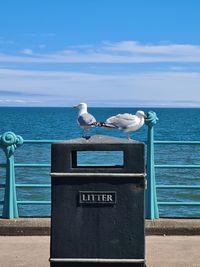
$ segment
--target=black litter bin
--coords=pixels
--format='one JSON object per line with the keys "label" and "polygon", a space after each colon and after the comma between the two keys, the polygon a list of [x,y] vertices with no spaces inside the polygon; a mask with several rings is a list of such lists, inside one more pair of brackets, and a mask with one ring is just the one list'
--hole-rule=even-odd
{"label": "black litter bin", "polygon": [[[145,173],[144,154],[144,144],[139,142],[99,135],[95,135],[87,140],[82,138],[54,144],[52,146],[52,167],[51,171],[52,191],[51,237],[50,260],[51,267],[70,266],[125,266],[145,266],[144,208]],[[94,166],[89,163],[84,165],[80,163],[79,156],[82,153],[88,154],[97,153],[113,153],[113,157],[117,157],[120,151],[122,157],[120,164],[108,164],[106,157],[104,166],[97,164]]]}

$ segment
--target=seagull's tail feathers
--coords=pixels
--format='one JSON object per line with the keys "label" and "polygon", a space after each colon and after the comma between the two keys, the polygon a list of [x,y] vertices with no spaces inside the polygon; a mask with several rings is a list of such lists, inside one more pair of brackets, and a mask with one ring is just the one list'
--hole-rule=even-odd
{"label": "seagull's tail feathers", "polygon": [[99,126],[99,122],[95,122],[91,123],[91,126],[94,127]]}
{"label": "seagull's tail feathers", "polygon": [[103,122],[98,122],[98,126],[100,127],[109,128],[117,128],[117,127],[109,123]]}

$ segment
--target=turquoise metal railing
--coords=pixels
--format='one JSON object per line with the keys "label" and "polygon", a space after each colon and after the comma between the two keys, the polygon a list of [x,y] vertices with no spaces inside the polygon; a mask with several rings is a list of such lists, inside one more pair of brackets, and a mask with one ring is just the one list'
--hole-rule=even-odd
{"label": "turquoise metal railing", "polygon": [[[14,154],[16,149],[22,145],[31,144],[51,144],[55,142],[59,142],[64,140],[23,140],[23,138],[11,132],[7,132],[0,136],[0,146],[3,150],[6,156],[6,164],[0,164],[0,168],[6,168],[6,180],[5,184],[0,184],[0,188],[5,189],[4,200],[0,202],[3,206],[2,218],[19,218],[18,209],[18,204],[27,205],[49,205],[51,201],[39,200],[35,201],[21,200],[17,200],[16,193],[16,188],[50,188],[51,184],[24,184],[15,182],[15,168],[50,168],[50,164],[44,163],[14,163]],[[199,206],[200,202],[176,202],[172,201],[160,202],[157,201],[157,190],[168,189],[172,190],[175,189],[200,189],[200,186],[196,185],[156,185],[155,176],[155,169],[168,168],[200,168],[200,165],[187,165],[155,164],[154,155],[154,145],[167,145],[171,144],[178,145],[200,145],[200,141],[154,141],[154,127],[158,120],[155,112],[151,111],[147,115],[146,123],[148,127],[147,139],[146,143],[147,151],[147,157],[146,161],[147,167],[147,185],[148,183],[146,194],[146,218],[151,219],[155,219],[159,218],[158,205],[167,205],[171,206],[178,205],[176,206],[184,205]]]}
{"label": "turquoise metal railing", "polygon": [[21,136],[15,135],[15,134],[11,132],[7,132],[2,135],[0,139],[0,145],[3,150],[4,150],[6,157],[6,177],[5,190],[3,206],[3,210],[2,217],[7,218],[17,218],[18,216],[18,211],[16,193],[15,177],[14,160],[14,153],[17,147],[21,146],[23,144],[23,140]]}
{"label": "turquoise metal railing", "polygon": [[145,204],[146,210],[145,208],[146,214],[146,218],[150,219],[154,219],[159,218],[158,204],[157,201],[156,182],[155,177],[154,156],[154,127],[156,124],[158,120],[156,113],[152,111],[151,111],[147,113],[146,123],[148,127],[147,146],[147,188],[145,200]]}
{"label": "turquoise metal railing", "polygon": [[35,204],[40,205],[50,204],[50,201],[33,201],[17,200],[16,195],[16,188],[49,188],[52,186],[49,184],[21,184],[15,182],[15,168],[28,168],[32,167],[37,168],[46,167],[50,168],[50,164],[41,164],[37,163],[25,164],[26,163],[20,164],[16,164],[14,161],[14,153],[17,147],[23,144],[51,144],[54,142],[59,142],[64,140],[23,140],[22,136],[17,136],[11,132],[5,132],[0,138],[0,147],[4,150],[7,160],[6,164],[0,164],[0,167],[6,167],[6,184],[0,184],[0,188],[5,188],[4,201],[0,201],[3,206],[3,210],[2,217],[11,219],[19,217],[18,212],[18,204],[26,204],[31,205]]}
{"label": "turquoise metal railing", "polygon": [[[154,164],[154,167],[158,169],[199,169],[200,167],[200,165],[198,164]],[[179,202],[171,201],[160,202],[162,201],[158,202],[158,205],[179,206],[200,206],[200,202],[198,201],[192,201],[188,202],[184,201]],[[156,145],[160,144],[161,145],[200,145],[200,141],[154,141],[155,146]],[[157,189],[200,189],[200,185],[157,185],[156,188]]]}

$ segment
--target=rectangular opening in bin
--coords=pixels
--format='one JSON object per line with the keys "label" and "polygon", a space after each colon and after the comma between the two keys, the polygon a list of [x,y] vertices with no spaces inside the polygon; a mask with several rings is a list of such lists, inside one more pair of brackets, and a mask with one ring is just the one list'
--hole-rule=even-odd
{"label": "rectangular opening in bin", "polygon": [[124,167],[124,151],[73,151],[72,154],[72,167],[74,168],[78,167],[77,168],[100,167],[104,168],[107,167],[117,167],[121,168]]}

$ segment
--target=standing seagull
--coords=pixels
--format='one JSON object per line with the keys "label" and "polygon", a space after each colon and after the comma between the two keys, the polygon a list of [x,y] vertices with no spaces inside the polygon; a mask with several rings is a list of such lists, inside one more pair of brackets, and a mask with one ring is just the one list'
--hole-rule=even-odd
{"label": "standing seagull", "polygon": [[[87,112],[87,104],[85,103],[81,103],[73,107],[76,108],[80,109],[79,110],[77,121],[80,126],[83,130],[82,135],[83,138],[87,138],[87,130],[92,127],[96,127],[97,125],[96,118],[95,120],[94,116]],[[86,135],[83,134],[86,132]]]}
{"label": "standing seagull", "polygon": [[101,124],[104,127],[112,128],[116,128],[125,132],[127,132],[128,136],[128,139],[131,139],[130,134],[130,132],[136,131],[144,125],[145,117],[146,119],[146,114],[142,111],[137,111],[135,115],[129,114],[130,113],[119,114],[115,116],[113,116],[107,119],[106,122]]}

